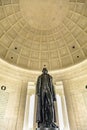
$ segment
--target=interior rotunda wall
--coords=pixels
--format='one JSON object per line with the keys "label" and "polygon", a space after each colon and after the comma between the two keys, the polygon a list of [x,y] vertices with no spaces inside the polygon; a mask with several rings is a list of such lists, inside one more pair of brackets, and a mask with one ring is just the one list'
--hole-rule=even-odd
{"label": "interior rotunda wall", "polygon": [[69,130],[85,130],[87,129],[87,125],[86,121],[87,117],[87,89],[85,87],[87,84],[87,75],[79,77],[77,77],[73,78],[75,79],[65,80],[64,83],[64,88],[66,97],[67,107],[69,118],[70,123],[70,127],[71,129]]}
{"label": "interior rotunda wall", "polygon": [[0,89],[0,130],[22,130],[23,124],[24,109],[25,107],[26,91],[26,83],[12,78],[5,75],[6,76],[2,76],[2,74],[0,74],[0,86],[4,85],[6,86],[6,90],[5,91]]}
{"label": "interior rotunda wall", "polygon": [[[1,60],[0,61],[0,65],[1,69],[0,76],[0,86],[4,85],[6,86],[6,90],[4,91],[0,89],[0,112],[0,130],[23,130],[24,115],[25,109],[26,95],[26,91],[28,83],[29,82],[35,82],[36,84],[37,77],[42,73],[40,72],[32,71],[21,69],[12,65],[9,64]],[[87,128],[86,120],[87,118],[87,95],[87,91],[85,87],[87,83],[87,61],[85,61],[82,63],[77,65],[70,68],[58,71],[49,72],[53,77],[54,84],[59,81],[63,81],[66,101],[68,113],[68,116],[70,124],[70,130],[86,130]]]}

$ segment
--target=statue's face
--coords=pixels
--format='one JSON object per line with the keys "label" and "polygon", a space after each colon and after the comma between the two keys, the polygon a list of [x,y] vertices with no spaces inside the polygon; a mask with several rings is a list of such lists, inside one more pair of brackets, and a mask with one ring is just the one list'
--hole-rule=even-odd
{"label": "statue's face", "polygon": [[42,73],[46,74],[49,72],[45,71]]}
{"label": "statue's face", "polygon": [[43,74],[47,74],[48,72],[46,68],[45,68],[42,70]]}

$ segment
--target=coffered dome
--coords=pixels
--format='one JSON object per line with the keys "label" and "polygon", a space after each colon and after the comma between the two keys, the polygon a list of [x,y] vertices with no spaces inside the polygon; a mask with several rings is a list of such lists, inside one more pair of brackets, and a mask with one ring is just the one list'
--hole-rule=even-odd
{"label": "coffered dome", "polygon": [[56,70],[68,67],[78,63],[81,62],[87,58],[87,0],[0,0],[0,57],[10,63],[21,67],[33,70],[41,70],[44,64],[48,67],[49,70]]}

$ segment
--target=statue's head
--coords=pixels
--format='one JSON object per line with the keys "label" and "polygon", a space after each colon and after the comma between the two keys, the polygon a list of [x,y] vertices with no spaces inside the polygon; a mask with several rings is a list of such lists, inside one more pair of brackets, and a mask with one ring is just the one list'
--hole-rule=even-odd
{"label": "statue's head", "polygon": [[47,68],[43,68],[42,72],[44,73],[42,74],[47,74],[48,72]]}

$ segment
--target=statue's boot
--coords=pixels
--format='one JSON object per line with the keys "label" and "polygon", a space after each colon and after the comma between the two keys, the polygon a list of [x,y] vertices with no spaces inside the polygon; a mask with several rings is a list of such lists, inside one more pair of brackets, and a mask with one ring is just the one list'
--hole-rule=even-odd
{"label": "statue's boot", "polygon": [[59,128],[56,124],[52,122],[50,126],[51,127],[55,128]]}

